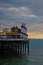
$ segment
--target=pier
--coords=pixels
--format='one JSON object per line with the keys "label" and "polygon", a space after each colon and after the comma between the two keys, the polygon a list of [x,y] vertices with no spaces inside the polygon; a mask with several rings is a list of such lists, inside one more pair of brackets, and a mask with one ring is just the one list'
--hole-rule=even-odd
{"label": "pier", "polygon": [[0,57],[3,56],[11,56],[14,55],[12,56],[19,55],[29,55],[29,39],[0,39]]}

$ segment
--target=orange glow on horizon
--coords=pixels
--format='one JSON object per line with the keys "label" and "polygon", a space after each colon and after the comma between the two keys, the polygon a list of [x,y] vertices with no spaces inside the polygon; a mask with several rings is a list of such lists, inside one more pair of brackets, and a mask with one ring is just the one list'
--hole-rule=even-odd
{"label": "orange glow on horizon", "polygon": [[43,39],[43,33],[31,32],[28,33],[28,38],[35,39]]}

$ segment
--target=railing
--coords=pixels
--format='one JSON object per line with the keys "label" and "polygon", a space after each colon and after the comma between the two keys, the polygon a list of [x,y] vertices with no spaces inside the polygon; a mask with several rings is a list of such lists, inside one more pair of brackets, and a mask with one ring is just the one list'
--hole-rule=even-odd
{"label": "railing", "polygon": [[29,36],[27,34],[23,33],[12,33],[8,34],[0,34],[0,36],[7,36],[18,35],[25,34],[23,35]]}

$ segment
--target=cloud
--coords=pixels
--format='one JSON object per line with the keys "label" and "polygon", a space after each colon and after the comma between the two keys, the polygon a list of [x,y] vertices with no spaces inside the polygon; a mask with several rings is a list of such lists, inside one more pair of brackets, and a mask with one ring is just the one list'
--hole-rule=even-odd
{"label": "cloud", "polygon": [[[0,14],[0,20],[2,20],[2,22],[6,23],[6,22],[3,21],[7,21],[7,26],[8,25],[11,24],[9,25],[14,26],[14,22],[15,24],[15,25],[19,23],[25,22],[27,25],[28,27],[28,23],[30,27],[30,24],[36,22],[38,18],[38,16],[34,15],[31,10],[27,7],[22,7],[24,6],[20,7],[6,7],[8,8],[4,7],[0,8],[1,14],[0,12],[1,16]],[[12,23],[13,23],[13,24],[12,25]]]}
{"label": "cloud", "polygon": [[0,6],[0,11],[3,11],[1,12],[6,11],[4,12],[5,16],[7,15],[8,16],[15,17],[13,16],[18,17],[27,17],[30,18],[28,17],[33,18],[37,18],[37,16],[32,13],[31,10],[30,10],[26,7],[17,7],[19,8],[15,7],[6,8],[4,7],[1,8]]}
{"label": "cloud", "polygon": [[43,0],[0,0],[0,7],[4,7],[6,8],[10,7],[8,8],[13,7],[11,8],[15,7],[19,8],[17,7],[24,7],[22,6],[27,7],[33,12],[34,15],[39,16],[43,16]]}
{"label": "cloud", "polygon": [[27,7],[32,10],[30,11],[34,11],[32,12],[37,16],[43,16],[43,0],[0,0],[0,6],[3,7],[22,7],[22,6]]}
{"label": "cloud", "polygon": [[[22,22],[25,22],[27,24],[28,32],[31,33],[32,35],[35,35],[38,36],[38,34],[37,33],[39,33],[40,32],[40,34],[39,35],[43,36],[41,34],[43,33],[43,0],[0,0],[0,21],[2,24],[5,24],[3,27],[9,27],[9,26],[11,27],[11,26],[18,25],[20,26],[20,24],[22,24]],[[33,32],[33,33],[32,33]],[[37,34],[37,35],[36,34]]]}
{"label": "cloud", "polygon": [[35,23],[31,24],[29,31],[32,32],[37,32],[40,33],[38,32],[43,33],[43,22],[39,23],[41,22],[37,23]]}

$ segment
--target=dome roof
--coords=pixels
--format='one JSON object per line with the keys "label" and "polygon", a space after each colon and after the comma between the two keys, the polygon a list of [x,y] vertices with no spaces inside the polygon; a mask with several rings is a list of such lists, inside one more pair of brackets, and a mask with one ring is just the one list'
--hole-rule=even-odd
{"label": "dome roof", "polygon": [[25,27],[26,27],[25,23],[22,23],[22,26]]}
{"label": "dome roof", "polygon": [[21,27],[27,30],[25,23],[22,23]]}

